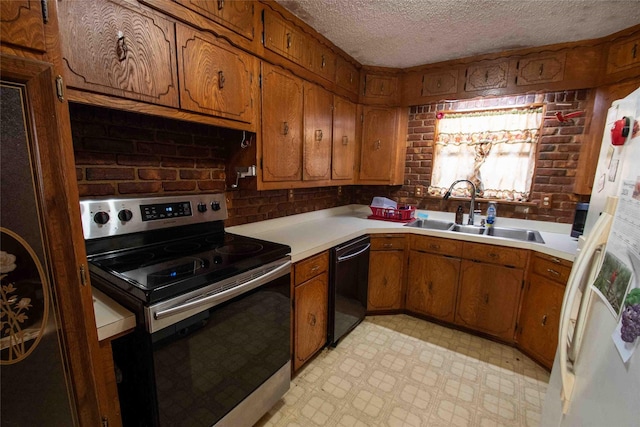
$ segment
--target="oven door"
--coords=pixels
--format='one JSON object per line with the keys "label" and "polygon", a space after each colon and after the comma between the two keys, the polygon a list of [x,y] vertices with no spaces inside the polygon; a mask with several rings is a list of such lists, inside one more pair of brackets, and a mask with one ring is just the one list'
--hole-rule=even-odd
{"label": "oven door", "polygon": [[[252,425],[288,390],[290,379],[290,339],[291,309],[289,269],[249,291],[193,314],[194,307],[189,309],[190,316],[151,334],[138,332],[138,343],[120,343],[118,351],[115,347],[116,363],[126,365],[120,386],[123,420],[125,425],[195,426]],[[149,362],[146,367],[142,366],[145,359]],[[140,356],[146,352],[149,357]]]}

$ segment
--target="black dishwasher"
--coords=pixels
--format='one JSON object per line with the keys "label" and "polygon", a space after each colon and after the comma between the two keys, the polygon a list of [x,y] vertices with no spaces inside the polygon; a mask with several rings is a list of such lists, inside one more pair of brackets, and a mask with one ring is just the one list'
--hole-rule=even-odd
{"label": "black dishwasher", "polygon": [[368,236],[362,236],[335,247],[331,251],[331,262],[329,296],[328,344],[335,347],[340,339],[364,319],[366,310],[367,300],[369,256],[370,240]]}

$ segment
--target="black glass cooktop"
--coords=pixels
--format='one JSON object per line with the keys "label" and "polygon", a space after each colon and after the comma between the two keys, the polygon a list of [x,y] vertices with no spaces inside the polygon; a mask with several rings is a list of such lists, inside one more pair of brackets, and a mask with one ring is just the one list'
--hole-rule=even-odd
{"label": "black glass cooktop", "polygon": [[119,250],[91,256],[89,260],[91,271],[147,303],[163,300],[233,276],[279,259],[291,252],[288,246],[272,242],[226,233],[212,233],[148,245],[132,249]]}

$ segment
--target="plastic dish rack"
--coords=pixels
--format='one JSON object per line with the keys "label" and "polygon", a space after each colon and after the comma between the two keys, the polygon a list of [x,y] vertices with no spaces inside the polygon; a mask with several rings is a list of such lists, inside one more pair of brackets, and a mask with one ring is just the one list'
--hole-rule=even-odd
{"label": "plastic dish rack", "polygon": [[386,208],[369,206],[373,214],[367,217],[370,219],[372,219],[396,222],[408,222],[415,218],[415,214],[416,208],[411,206],[401,207],[397,209],[393,208]]}

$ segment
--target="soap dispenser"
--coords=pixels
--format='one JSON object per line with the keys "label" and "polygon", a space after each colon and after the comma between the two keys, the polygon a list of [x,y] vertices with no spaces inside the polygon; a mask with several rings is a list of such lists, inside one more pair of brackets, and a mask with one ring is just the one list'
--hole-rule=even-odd
{"label": "soap dispenser", "polygon": [[492,227],[494,225],[496,217],[496,206],[494,202],[489,202],[488,205],[487,210],[487,214],[486,223],[488,227]]}
{"label": "soap dispenser", "polygon": [[463,222],[463,209],[462,205],[459,205],[456,211],[455,219],[455,223],[458,224],[462,224]]}

